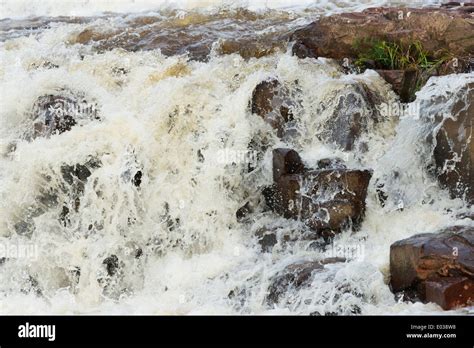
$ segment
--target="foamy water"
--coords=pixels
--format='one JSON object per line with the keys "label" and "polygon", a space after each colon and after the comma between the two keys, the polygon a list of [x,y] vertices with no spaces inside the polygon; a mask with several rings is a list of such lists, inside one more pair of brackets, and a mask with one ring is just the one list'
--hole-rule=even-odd
{"label": "foamy water", "polygon": [[[316,138],[325,117],[332,112],[334,94],[361,80],[384,97],[386,103],[396,102],[396,96],[378,75],[370,70],[360,75],[345,75],[337,65],[323,58],[299,60],[283,46],[272,55],[247,60],[236,54],[220,55],[214,46],[209,61],[190,60],[184,55],[163,55],[160,50],[132,51],[109,46],[99,53],[93,43],[74,43],[79,34],[90,27],[102,33],[126,26],[128,17],[109,16],[70,23],[62,20],[26,34],[25,27],[12,29],[14,21],[4,22],[1,44],[0,87],[2,97],[0,108],[0,240],[3,245],[33,245],[28,257],[12,257],[0,264],[0,313],[60,313],[223,314],[245,313],[268,314],[351,313],[356,307],[361,314],[397,314],[442,313],[437,305],[396,301],[388,286],[389,248],[394,241],[419,233],[432,232],[449,225],[473,223],[455,217],[468,209],[460,199],[451,199],[426,172],[430,148],[422,141],[429,130],[417,117],[396,118],[388,117],[363,139],[369,151],[342,152]],[[269,307],[264,299],[272,277],[292,262],[322,259],[334,253],[334,247],[318,248],[311,241],[279,242],[271,253],[262,253],[254,233],[263,226],[277,227],[279,235],[301,231],[304,225],[260,210],[245,223],[236,222],[235,211],[272,182],[271,148],[294,147],[309,166],[326,157],[341,157],[353,168],[373,168],[374,176],[369,187],[365,220],[357,233],[344,232],[335,238],[334,245],[357,247],[358,257],[344,263],[328,265],[324,272],[316,274],[310,287],[286,294],[286,303]],[[275,136],[261,118],[250,113],[249,102],[256,84],[269,77],[276,77],[301,99],[295,113],[299,137],[285,142]],[[32,111],[39,96],[68,93],[83,98],[97,109],[98,119],[87,119],[66,133],[32,139]],[[23,2],[1,1],[2,17],[72,15],[92,15],[103,11],[130,12],[150,10],[149,2],[98,2],[86,9],[87,2],[43,2],[26,10]],[[297,6],[313,8],[306,13],[290,15],[279,8],[265,14],[280,32],[308,23],[315,16],[337,9],[360,9],[383,2],[321,2],[317,4],[301,1]],[[97,162],[84,186],[77,210],[73,209],[75,196],[71,188],[64,189],[63,166]],[[434,78],[418,94],[417,104],[474,80],[473,73]],[[246,154],[251,140],[271,145],[249,174],[247,160],[227,161],[223,154]],[[186,22],[196,12],[176,13],[175,7],[190,9],[198,2],[162,3],[173,8],[150,16],[177,16]],[[391,196],[383,208],[377,201],[375,179],[384,179]],[[104,259],[116,254],[120,271],[113,277],[107,277]],[[28,220],[27,234],[19,234],[14,226]],[[60,219],[64,204],[71,207],[67,223]],[[139,188],[132,184],[131,179],[139,171],[143,172]],[[420,108],[421,118],[429,117],[435,110]],[[260,1],[254,6],[267,6],[270,2]],[[320,113],[322,104],[329,109]],[[53,203],[44,203],[53,195]],[[401,173],[395,180],[393,171]]]}

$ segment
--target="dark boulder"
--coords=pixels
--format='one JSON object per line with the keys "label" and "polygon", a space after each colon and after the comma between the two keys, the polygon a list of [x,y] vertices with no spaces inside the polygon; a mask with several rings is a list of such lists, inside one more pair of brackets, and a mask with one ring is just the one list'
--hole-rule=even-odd
{"label": "dark boulder", "polygon": [[465,226],[459,226],[446,229],[437,233],[420,234],[396,242],[390,246],[390,269],[391,277],[390,284],[393,291],[398,292],[404,291],[415,293],[417,298],[425,302],[432,301],[437,303],[446,309],[467,305],[474,300],[474,242],[474,228]]}
{"label": "dark boulder", "polygon": [[438,180],[443,188],[447,188],[453,197],[458,197],[465,198],[468,203],[474,203],[474,135],[473,131],[474,121],[474,83],[469,83],[460,89],[447,100],[444,98],[439,98],[435,104],[444,105],[454,100],[450,109],[450,118],[445,118],[441,114],[436,119],[434,126],[436,130],[436,134],[433,140],[434,145],[433,154],[434,163]]}
{"label": "dark boulder", "polygon": [[[64,202],[59,218],[62,224],[66,226],[69,222],[69,216],[71,212],[78,212],[79,210],[81,197],[84,193],[85,187],[89,178],[92,174],[92,172],[101,166],[101,162],[96,158],[92,157],[82,164],[66,165],[67,164],[61,166],[61,175],[64,183],[61,186],[62,190],[69,198],[69,200]],[[52,196],[57,201],[56,195],[54,193]],[[45,193],[43,191],[41,197],[45,197]]]}

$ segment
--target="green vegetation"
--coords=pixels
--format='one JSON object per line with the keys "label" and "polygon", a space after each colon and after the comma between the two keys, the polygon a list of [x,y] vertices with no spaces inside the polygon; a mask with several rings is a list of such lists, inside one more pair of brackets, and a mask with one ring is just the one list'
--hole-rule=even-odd
{"label": "green vegetation", "polygon": [[411,43],[394,42],[382,40],[373,40],[367,40],[357,41],[354,45],[357,57],[354,63],[358,70],[362,71],[368,68],[386,70],[401,70],[413,72],[414,79],[410,78],[409,81],[403,88],[406,92],[399,92],[404,94],[404,99],[411,101],[414,100],[415,94],[426,82],[430,76],[435,75],[438,69],[446,62],[452,58],[447,52],[439,52],[435,55],[426,51],[420,42],[416,41]]}
{"label": "green vegetation", "polygon": [[425,51],[421,43],[417,41],[409,44],[405,44],[380,40],[365,40],[354,44],[355,48],[358,53],[358,57],[354,64],[359,68],[363,69],[369,66],[377,69],[408,70],[433,71],[450,58],[447,54],[440,55],[440,58],[434,58],[434,55]]}

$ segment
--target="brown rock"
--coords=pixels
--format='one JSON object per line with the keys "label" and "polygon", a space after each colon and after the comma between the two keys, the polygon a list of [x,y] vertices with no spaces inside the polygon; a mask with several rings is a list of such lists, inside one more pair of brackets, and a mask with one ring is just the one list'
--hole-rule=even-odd
{"label": "brown rock", "polygon": [[289,174],[301,174],[305,169],[304,165],[298,153],[291,149],[282,148],[278,148],[273,150],[273,181],[278,181],[281,176]]}
{"label": "brown rock", "polygon": [[274,185],[264,193],[268,205],[276,212],[286,218],[301,219],[311,228],[323,236],[328,236],[339,231],[348,226],[356,227],[361,221],[365,211],[365,200],[367,193],[367,189],[372,173],[367,170],[349,170],[336,161],[338,168],[333,168],[314,170],[305,170],[304,165],[296,152],[288,149],[274,149],[273,169]]}
{"label": "brown rock", "polygon": [[[442,125],[436,133],[436,141],[433,154],[438,180],[443,188],[447,188],[453,197],[458,197],[465,198],[470,204],[474,203],[474,134],[473,130],[474,122],[474,82],[462,87],[452,98],[457,101],[453,104],[451,111],[452,118],[442,119]],[[438,103],[446,103],[445,99],[441,98]]]}
{"label": "brown rock", "polygon": [[416,90],[417,86],[417,70],[376,70],[381,77],[388,83],[391,85],[395,93],[400,96],[400,100],[405,103],[413,101],[414,94]]}
{"label": "brown rock", "polygon": [[336,200],[320,204],[316,204],[309,209],[317,208],[316,212],[307,220],[307,224],[311,229],[321,231],[323,237],[330,237],[336,232],[346,227],[350,226],[352,222],[357,223],[362,214],[361,212],[358,212],[354,204],[347,200]]}
{"label": "brown rock", "polygon": [[320,272],[324,269],[324,265],[334,263],[346,261],[342,258],[329,258],[321,261],[308,261],[300,263],[291,264],[273,278],[269,287],[266,299],[267,304],[273,304],[278,303],[283,295],[291,289],[297,289],[308,284],[314,272]]}
{"label": "brown rock", "polygon": [[[393,291],[414,291],[419,298],[424,301],[434,301],[442,306],[452,303],[465,306],[467,302],[461,303],[461,299],[468,299],[471,292],[460,291],[459,296],[452,295],[466,284],[461,278],[474,279],[474,228],[465,226],[456,226],[444,230],[438,233],[431,233],[416,235],[394,243],[390,248],[390,267],[391,277],[390,284]],[[467,290],[472,291],[470,286]]]}
{"label": "brown rock", "polygon": [[259,115],[273,128],[277,130],[277,134],[281,137],[283,135],[285,123],[291,120],[293,116],[291,110],[292,102],[290,98],[288,89],[281,85],[279,81],[275,79],[272,79],[260,82],[255,88],[252,94],[251,107],[252,113]]}
{"label": "brown rock", "polygon": [[426,281],[425,287],[426,295],[426,301],[436,303],[446,310],[454,309],[460,307],[473,304],[474,302],[474,280],[466,277],[448,277],[446,278],[439,278],[433,281]]}
{"label": "brown rock", "polygon": [[273,279],[271,285],[269,286],[268,293],[266,300],[268,304],[278,303],[281,297],[292,288],[298,288],[300,287],[309,280],[313,272],[320,271],[325,267],[319,262],[314,262],[310,261],[304,263],[296,264],[292,264],[288,266],[278,275]]}
{"label": "brown rock", "polygon": [[358,53],[355,42],[370,39],[398,41],[404,43],[420,42],[426,50],[430,52],[447,51],[460,58],[471,55],[474,50],[474,24],[469,14],[464,11],[445,8],[370,8],[358,13],[345,13],[321,18],[304,28],[294,32],[291,38],[294,42],[293,53],[301,58],[310,57],[324,57],[338,59],[357,57]]}

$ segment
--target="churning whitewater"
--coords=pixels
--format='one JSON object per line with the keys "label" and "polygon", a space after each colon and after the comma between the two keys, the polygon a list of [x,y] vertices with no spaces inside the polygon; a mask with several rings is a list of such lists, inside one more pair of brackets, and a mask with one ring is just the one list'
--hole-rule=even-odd
{"label": "churning whitewater", "polygon": [[[306,24],[328,9],[320,8],[309,11],[216,9],[212,12],[167,10],[144,14],[77,17],[7,20],[1,21],[0,64],[0,243],[4,256],[0,261],[0,313],[267,314],[390,314],[441,313],[437,304],[406,303],[392,294],[388,285],[390,244],[418,233],[437,231],[445,226],[473,224],[459,215],[469,209],[461,199],[452,199],[427,172],[430,148],[421,141],[430,130],[419,120],[433,111],[419,105],[435,96],[442,96],[474,79],[474,73],[434,77],[420,90],[408,116],[390,113],[359,140],[360,145],[352,151],[340,151],[316,136],[337,106],[336,97],[361,81],[383,98],[384,105],[396,105],[398,99],[387,83],[371,69],[361,74],[348,74],[330,59],[299,59],[291,54],[291,45],[282,40],[290,30]],[[374,172],[368,188],[366,216],[357,232],[346,231],[334,237],[332,245],[298,238],[299,231],[306,228],[301,221],[286,219],[264,209],[260,195],[263,188],[272,184],[272,148],[294,148],[310,167],[326,157],[340,157],[350,167]],[[298,101],[292,107],[295,136],[279,138],[267,123],[250,110],[251,94],[259,82],[276,77]],[[265,301],[272,277],[292,263],[342,256],[347,261],[326,265],[324,272],[315,273],[310,286],[288,291],[277,305]],[[58,102],[77,117],[60,133],[35,125],[35,115]],[[248,40],[250,57],[242,57],[215,34],[219,31]],[[263,252],[255,233],[264,227],[277,231],[277,242],[270,252]],[[256,202],[256,211],[244,220],[236,220],[236,211],[248,201]],[[167,36],[153,41],[145,27],[155,25],[167,31]],[[379,202],[376,183],[382,181],[391,194],[383,206]],[[254,32],[268,36],[261,55],[252,43]],[[163,41],[167,39],[176,41],[177,47]],[[365,1],[358,8],[370,6]]]}

